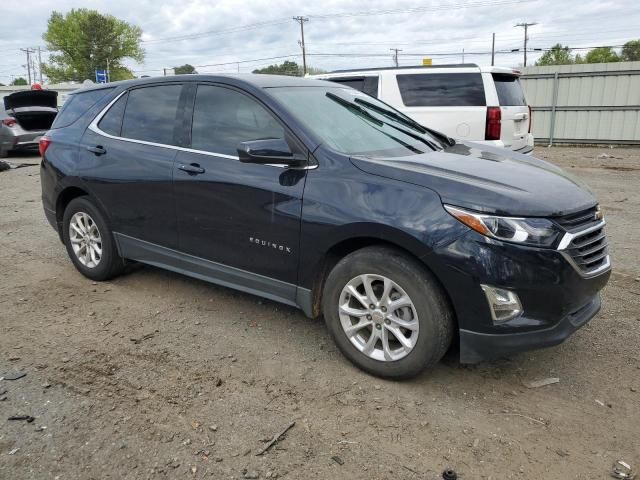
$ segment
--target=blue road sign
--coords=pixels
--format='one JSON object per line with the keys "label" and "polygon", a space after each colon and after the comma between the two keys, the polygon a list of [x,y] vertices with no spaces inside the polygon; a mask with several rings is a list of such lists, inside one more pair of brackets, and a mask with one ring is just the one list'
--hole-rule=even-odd
{"label": "blue road sign", "polygon": [[106,70],[100,70],[96,69],[95,73],[96,77],[96,83],[108,83],[107,72]]}

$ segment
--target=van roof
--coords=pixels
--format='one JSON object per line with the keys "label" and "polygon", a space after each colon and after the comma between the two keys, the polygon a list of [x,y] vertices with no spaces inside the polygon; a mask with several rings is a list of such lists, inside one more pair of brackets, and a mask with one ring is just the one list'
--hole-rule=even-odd
{"label": "van roof", "polygon": [[427,66],[422,65],[395,67],[383,67],[369,68],[353,69],[335,70],[324,74],[310,75],[307,77],[314,78],[322,78],[328,76],[334,76],[342,74],[350,74],[369,73],[381,71],[385,71],[400,70],[404,72],[409,71],[418,71],[422,72],[431,70],[446,69],[460,69],[473,70],[481,72],[517,75],[522,73],[518,70],[506,67],[486,66],[481,66],[474,63],[462,63],[458,64],[447,64]]}

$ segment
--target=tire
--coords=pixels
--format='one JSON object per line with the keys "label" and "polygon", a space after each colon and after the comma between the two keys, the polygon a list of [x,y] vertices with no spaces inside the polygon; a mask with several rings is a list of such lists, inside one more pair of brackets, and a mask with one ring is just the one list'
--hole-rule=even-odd
{"label": "tire", "polygon": [[[117,251],[111,230],[108,226],[104,216],[86,196],[73,199],[64,210],[62,230],[63,240],[70,258],[77,270],[86,277],[96,281],[103,281],[111,279],[121,273],[124,268],[124,262]],[[88,252],[87,247],[89,240],[91,245]],[[87,255],[92,248],[94,254]],[[76,228],[70,226],[73,221]]]}
{"label": "tire", "polygon": [[[356,366],[373,375],[386,378],[401,379],[411,378],[439,362],[451,345],[454,329],[454,316],[448,301],[432,274],[414,259],[395,249],[383,246],[365,247],[348,255],[338,262],[327,277],[323,292],[322,304],[325,321],[329,331],[341,352]],[[371,291],[378,302],[373,310],[364,305],[366,283],[372,286]],[[384,291],[388,284],[390,293],[385,301]],[[350,285],[358,295],[360,300],[347,289]],[[352,330],[351,336],[347,335],[345,328]],[[377,330],[375,341],[371,335]],[[403,337],[403,342],[399,341],[399,334]],[[386,350],[383,336],[386,336]]]}

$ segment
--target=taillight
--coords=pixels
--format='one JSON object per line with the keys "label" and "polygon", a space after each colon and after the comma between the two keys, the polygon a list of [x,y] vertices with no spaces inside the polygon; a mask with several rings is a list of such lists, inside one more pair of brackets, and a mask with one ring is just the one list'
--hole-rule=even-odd
{"label": "taillight", "polygon": [[532,131],[532,124],[533,120],[532,115],[532,110],[531,106],[528,106],[529,116],[529,120],[528,133],[531,133]]}
{"label": "taillight", "polygon": [[41,158],[45,153],[51,143],[51,138],[47,136],[42,136],[39,141],[39,151]]}
{"label": "taillight", "polygon": [[13,127],[17,122],[14,118],[4,118],[6,119],[2,119],[2,124],[9,127]]}
{"label": "taillight", "polygon": [[485,140],[500,140],[501,134],[501,111],[500,107],[487,107],[486,124],[485,136]]}

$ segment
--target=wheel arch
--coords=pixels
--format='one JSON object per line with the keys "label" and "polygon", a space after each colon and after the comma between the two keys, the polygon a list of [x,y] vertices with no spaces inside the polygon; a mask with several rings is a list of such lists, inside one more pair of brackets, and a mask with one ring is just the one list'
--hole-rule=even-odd
{"label": "wheel arch", "polygon": [[322,295],[326,279],[333,268],[342,258],[360,249],[372,246],[385,246],[399,251],[418,262],[432,277],[443,293],[449,304],[454,320],[456,330],[458,327],[456,313],[452,300],[444,284],[432,268],[424,259],[429,250],[427,246],[405,233],[395,231],[390,236],[387,227],[379,229],[377,233],[369,232],[365,235],[357,235],[345,237],[333,242],[327,249],[314,268],[312,275],[311,302],[311,316],[315,318],[322,315]]}
{"label": "wheel arch", "polygon": [[84,196],[89,196],[89,193],[85,190],[76,186],[68,186],[61,191],[56,198],[55,210],[57,229],[60,237],[62,240],[62,227],[64,212],[68,205],[73,199]]}

